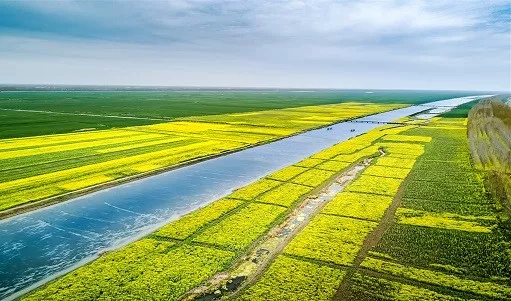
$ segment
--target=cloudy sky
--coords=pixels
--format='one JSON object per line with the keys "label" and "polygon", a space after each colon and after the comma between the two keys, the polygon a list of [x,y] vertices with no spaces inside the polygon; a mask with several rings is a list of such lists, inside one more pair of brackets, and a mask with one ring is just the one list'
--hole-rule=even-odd
{"label": "cloudy sky", "polygon": [[0,83],[77,84],[106,84],[196,86],[404,89],[423,89],[510,90],[511,0],[444,0],[405,1],[381,0],[303,0],[250,0],[88,1],[2,0],[0,4]]}

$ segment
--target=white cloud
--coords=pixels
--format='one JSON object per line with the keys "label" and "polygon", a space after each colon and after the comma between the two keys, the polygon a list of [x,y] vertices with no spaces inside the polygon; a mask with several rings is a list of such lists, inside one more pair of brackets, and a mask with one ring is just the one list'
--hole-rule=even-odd
{"label": "white cloud", "polygon": [[[97,31],[98,38],[84,38],[72,28],[41,32],[0,31],[0,53],[3,58],[0,62],[0,82],[31,82],[97,83],[100,77],[102,83],[127,84],[257,86],[305,86],[375,88],[510,89],[510,33],[505,24],[509,17],[496,15],[495,10],[510,7],[509,1],[423,1],[373,0],[351,1],[319,0],[300,1],[284,0],[188,0],[137,2],[79,2],[68,0],[53,4],[49,2],[22,2],[31,10],[57,20],[89,24],[86,30]],[[45,69],[44,78],[39,79],[29,72],[30,68],[37,70]],[[49,62],[57,66],[54,73],[48,66]],[[25,66],[17,70],[13,62]]]}

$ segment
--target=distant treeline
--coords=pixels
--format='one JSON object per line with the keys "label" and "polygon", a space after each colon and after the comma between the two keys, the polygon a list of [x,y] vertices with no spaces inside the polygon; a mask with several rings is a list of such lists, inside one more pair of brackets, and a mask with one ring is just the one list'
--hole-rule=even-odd
{"label": "distant treeline", "polygon": [[471,150],[475,164],[486,171],[487,188],[496,198],[500,199],[504,208],[511,214],[511,106],[503,103],[502,97],[493,97],[481,101],[470,110],[468,117],[468,136]]}
{"label": "distant treeline", "polygon": [[494,97],[483,100],[473,107],[469,114],[468,129],[468,133],[472,150],[476,164],[479,164],[486,169],[496,170],[504,172],[511,172],[511,106],[505,105],[499,97]]}

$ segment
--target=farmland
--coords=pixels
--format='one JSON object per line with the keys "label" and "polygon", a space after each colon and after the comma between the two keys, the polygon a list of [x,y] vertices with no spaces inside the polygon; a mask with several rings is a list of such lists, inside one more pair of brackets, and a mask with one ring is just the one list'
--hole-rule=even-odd
{"label": "farmland", "polygon": [[394,299],[399,300],[413,300],[419,296],[423,300],[501,300],[511,298],[510,274],[511,268],[509,226],[509,217],[503,212],[497,200],[488,193],[483,180],[484,174],[475,167],[471,160],[467,138],[466,118],[460,118],[458,114],[450,114],[446,117],[433,120],[428,126],[409,130],[405,134],[432,138],[425,146],[424,153],[414,165],[404,185],[400,204],[395,213],[395,220],[386,230],[377,243],[373,243],[370,249],[361,255],[361,264],[355,269],[351,278],[347,279],[338,296],[349,299],[366,300]]}
{"label": "farmland", "polygon": [[[318,187],[331,180],[351,165],[365,158],[378,156],[379,152],[373,145],[387,143],[381,138],[387,135],[396,135],[413,127],[395,127],[387,126],[341,143],[274,173],[234,192],[226,197],[165,226],[141,240],[103,256],[99,259],[55,281],[27,296],[27,300],[58,300],[63,298],[72,299],[70,291],[76,295],[89,294],[90,298],[115,298],[119,296],[136,296],[141,298],[152,296],[151,290],[146,290],[145,297],[141,288],[152,287],[158,283],[172,281],[171,289],[163,293],[154,288],[158,298],[175,299],[204,282],[215,274],[232,268],[243,261],[243,256],[291,213],[296,206]],[[323,300],[333,297],[346,272],[345,267],[352,264],[367,235],[376,228],[378,221],[392,201],[385,192],[379,197],[386,202],[373,209],[370,216],[364,216],[364,209],[357,209],[358,203],[354,199],[367,201],[366,206],[372,207],[380,195],[366,192],[350,191],[339,195],[293,239],[256,285],[248,289],[240,298],[250,300],[264,299],[270,286],[272,296],[291,299],[291,292],[297,292],[296,287],[306,284],[314,287],[320,283],[318,290],[310,291],[303,286],[298,294],[312,299]],[[116,285],[124,280],[111,278],[102,282],[87,280],[100,274],[105,265],[123,268],[111,276],[132,279],[129,285]],[[148,268],[152,271],[171,259],[181,263],[177,268],[166,267],[160,274],[141,275],[140,271]],[[376,176],[364,175],[363,171],[361,176],[353,182],[354,186]],[[401,181],[403,170],[396,170],[397,176],[380,178]],[[380,159],[392,158],[392,151],[374,161],[377,167]],[[345,212],[341,208],[351,201],[353,209]],[[343,166],[334,171],[323,169],[324,166]],[[187,273],[187,269],[194,269],[194,274],[181,277],[179,273]],[[147,249],[138,250],[137,244],[147,244]],[[205,256],[197,262],[197,249]],[[137,248],[138,255],[132,259],[132,248]],[[352,161],[339,161],[347,159],[341,155],[349,155]],[[418,156],[414,148],[415,155],[411,154],[409,160]],[[282,291],[274,289],[277,282]],[[297,277],[283,277],[289,273]],[[389,144],[397,149],[395,141]],[[180,279],[179,283],[169,279]],[[403,150],[408,146],[403,142]],[[332,163],[342,162],[342,165]]]}
{"label": "farmland", "polygon": [[[208,300],[212,299],[256,300],[506,300],[511,298],[511,246],[510,227],[505,196],[492,190],[491,174],[497,171],[508,176],[501,159],[475,161],[469,145],[471,137],[483,138],[480,119],[470,121],[468,114],[479,108],[475,103],[469,103],[458,110],[427,120],[404,118],[397,123],[384,125],[330,147],[263,177],[191,212],[124,246],[104,253],[96,259],[22,296],[22,300]],[[7,207],[84,188],[209,156],[266,142],[339,121],[404,106],[397,104],[342,103],[226,114],[183,117],[167,122],[96,131],[1,140],[0,157],[6,166],[5,181],[0,187],[8,194],[2,200]],[[492,150],[492,144],[487,144],[476,149]],[[470,135],[471,126],[476,134]]]}
{"label": "farmland", "polygon": [[[177,121],[116,129],[0,140],[0,192],[0,210],[12,208],[20,205],[128,177],[134,176],[186,162],[244,148],[278,139],[310,129],[357,117],[398,108],[405,105],[385,104],[342,103],[338,104],[232,114],[184,118]],[[317,171],[325,176],[329,175],[329,171]]]}
{"label": "farmland", "polygon": [[196,0],[0,1],[0,301],[511,301],[511,0],[428,1],[424,0],[286,0],[270,1]]}
{"label": "farmland", "polygon": [[193,116],[216,115],[249,112],[315,105],[334,104],[343,102],[398,103],[410,104],[427,102],[439,99],[464,96],[470,94],[465,92],[389,91],[382,91],[372,94],[367,94],[362,91],[345,91],[325,90],[312,93],[299,93],[288,90],[228,90],[224,89],[194,90],[169,90],[125,91],[113,89],[106,91],[92,91],[90,86],[81,91],[78,86],[75,91],[61,90],[55,91],[27,87],[21,92],[15,87],[0,87],[0,138],[8,138],[65,133],[83,130],[100,130],[118,127],[134,126],[168,122],[172,119]]}

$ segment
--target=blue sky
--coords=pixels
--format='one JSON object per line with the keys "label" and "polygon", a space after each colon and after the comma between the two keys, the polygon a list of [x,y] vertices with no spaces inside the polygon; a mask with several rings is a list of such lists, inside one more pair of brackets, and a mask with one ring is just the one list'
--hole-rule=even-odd
{"label": "blue sky", "polygon": [[463,0],[446,1],[320,0],[299,1],[269,0],[82,1],[63,0],[58,1],[0,1],[0,83],[85,84],[165,85],[178,86],[213,86],[402,89],[429,89],[510,90],[510,42],[511,2],[498,0],[483,1]]}

